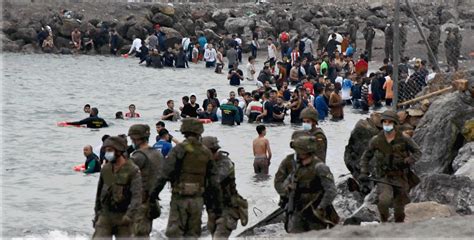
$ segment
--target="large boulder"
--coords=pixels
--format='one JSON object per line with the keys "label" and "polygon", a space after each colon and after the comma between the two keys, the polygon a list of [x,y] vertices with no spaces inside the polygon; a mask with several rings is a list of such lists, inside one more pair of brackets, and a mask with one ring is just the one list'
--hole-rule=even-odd
{"label": "large boulder", "polygon": [[297,18],[292,24],[292,28],[295,29],[301,34],[307,33],[309,37],[315,39],[317,34],[317,31],[315,26],[311,23],[304,20],[300,18]]}
{"label": "large boulder", "polygon": [[372,11],[380,10],[383,9],[384,5],[384,3],[380,1],[376,1],[374,2],[369,5],[369,9]]}
{"label": "large boulder", "polygon": [[175,8],[173,6],[169,5],[161,5],[163,6],[159,6],[159,12],[160,12],[168,16],[174,16],[175,12]]}
{"label": "large boulder", "polygon": [[12,34],[17,31],[17,24],[13,23],[9,21],[2,21],[0,25],[1,31],[2,31],[7,34]]}
{"label": "large boulder", "polygon": [[337,195],[333,202],[334,207],[341,218],[344,219],[348,218],[355,213],[364,202],[364,196],[359,193],[360,192],[355,191],[351,192],[349,188],[348,182],[349,176],[348,176],[338,179],[336,186],[337,190]]}
{"label": "large boulder", "polygon": [[211,29],[204,29],[204,34],[205,36],[208,40],[217,41],[220,39],[220,36],[217,34]]}
{"label": "large boulder", "polygon": [[327,17],[322,17],[324,18],[316,18],[312,20],[312,23],[317,26],[326,25],[329,27],[339,26],[343,24],[343,21],[339,19]]}
{"label": "large boulder", "polygon": [[474,181],[474,142],[470,142],[466,144],[459,150],[458,154],[454,160],[452,166],[454,172],[455,170],[455,175],[469,177],[470,179]]}
{"label": "large boulder", "polygon": [[229,18],[225,21],[224,26],[225,29],[230,33],[235,34],[233,33],[241,34],[243,33],[244,27],[249,26],[247,27],[253,28],[255,25],[255,21],[252,19],[247,17],[244,17],[240,18]]}
{"label": "large boulder", "polygon": [[222,26],[223,26],[224,22],[230,17],[230,9],[220,9],[216,11],[212,14],[212,19],[217,23]]}
{"label": "large boulder", "polygon": [[36,44],[30,43],[25,45],[21,48],[21,52],[29,54],[39,53],[41,52],[39,47]]}
{"label": "large boulder", "polygon": [[370,15],[367,19],[367,23],[369,23],[376,28],[382,30],[384,30],[386,26],[387,22],[385,19],[382,19],[374,15]]}
{"label": "large boulder", "polygon": [[474,209],[474,200],[472,193],[474,190],[474,181],[467,177],[443,174],[433,174],[423,178],[420,184],[411,190],[410,194],[412,202],[419,202],[434,201],[442,204],[446,204],[452,206],[456,209],[456,212],[462,215],[471,214]]}
{"label": "large boulder", "polygon": [[437,173],[453,173],[452,162],[456,156],[458,151],[463,146],[464,138],[461,131],[465,122],[474,118],[474,98],[464,93],[454,92],[438,98],[431,105],[418,124],[413,137],[414,141],[419,145],[423,152],[422,156],[415,164],[415,170],[418,175]]}
{"label": "large boulder", "polygon": [[13,41],[14,40],[24,40],[26,44],[27,43],[32,43],[36,41],[36,37],[37,35],[36,31],[32,28],[19,28],[16,32],[11,35]]}
{"label": "large boulder", "polygon": [[181,41],[183,37],[179,32],[172,28],[165,27],[161,27],[161,31],[166,34],[166,41],[165,43],[167,48],[170,47],[174,47],[174,44],[177,43],[181,43]]}
{"label": "large boulder", "polygon": [[203,28],[206,29],[217,29],[217,25],[218,26],[215,22],[211,21],[205,23],[204,24]]}
{"label": "large boulder", "polygon": [[428,202],[411,203],[405,206],[405,216],[406,214],[405,222],[409,223],[422,221],[426,221],[434,218],[449,217],[456,216],[458,215],[455,210],[452,206],[440,204],[436,202],[430,201]]}
{"label": "large boulder", "polygon": [[73,19],[65,19],[62,21],[62,25],[59,28],[59,33],[61,36],[69,38],[70,37],[72,32],[75,28],[79,28],[81,24],[77,21]]}
{"label": "large boulder", "polygon": [[70,40],[60,36],[56,36],[54,39],[54,44],[58,49],[65,48],[70,48],[71,46],[71,42]]}
{"label": "large boulder", "polygon": [[205,20],[205,21],[210,19],[209,13],[206,9],[200,8],[196,8],[198,9],[194,9],[191,11],[191,15],[193,19],[194,20],[201,19]]}
{"label": "large boulder", "polygon": [[152,22],[156,24],[157,23],[161,25],[161,26],[168,27],[172,27],[174,23],[174,22],[173,18],[160,12],[154,15],[153,16],[151,20],[152,20]]}

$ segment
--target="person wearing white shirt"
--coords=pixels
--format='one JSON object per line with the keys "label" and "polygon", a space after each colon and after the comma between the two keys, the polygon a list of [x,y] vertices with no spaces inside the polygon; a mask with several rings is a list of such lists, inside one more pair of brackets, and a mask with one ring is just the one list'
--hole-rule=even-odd
{"label": "person wearing white shirt", "polygon": [[132,45],[128,53],[129,55],[133,52],[135,51],[135,52],[139,53],[141,50],[140,49],[142,45],[142,40],[134,35],[133,37],[134,39],[132,43]]}
{"label": "person wearing white shirt", "polygon": [[206,62],[206,68],[216,67],[215,66],[217,54],[216,50],[214,49],[212,44],[207,44],[207,46],[204,53],[204,58]]}
{"label": "person wearing white shirt", "polygon": [[255,67],[255,57],[251,56],[249,56],[248,61],[249,61],[246,67],[247,73],[246,79],[250,81],[254,81],[255,79],[256,68]]}

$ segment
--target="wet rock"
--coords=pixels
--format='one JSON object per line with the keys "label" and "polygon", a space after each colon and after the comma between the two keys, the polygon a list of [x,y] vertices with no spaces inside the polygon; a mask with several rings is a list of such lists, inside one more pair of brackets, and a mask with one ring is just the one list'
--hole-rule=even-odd
{"label": "wet rock", "polygon": [[440,204],[436,202],[430,201],[429,202],[411,203],[405,206],[405,216],[406,214],[405,222],[408,223],[423,221],[426,221],[435,218],[450,217],[459,215],[455,211],[455,210],[452,206]]}
{"label": "wet rock", "polygon": [[253,19],[247,17],[244,17],[240,18],[229,18],[225,21],[224,26],[224,27],[228,32],[234,34],[232,33],[242,34],[245,26],[246,27],[247,26],[253,28],[255,25],[255,21],[254,23]]}
{"label": "wet rock", "polygon": [[230,10],[228,9],[220,9],[216,11],[212,14],[212,19],[217,23],[221,23],[221,26],[230,16]]}
{"label": "wet rock", "polygon": [[73,54],[72,50],[68,48],[59,48],[61,49],[57,52],[60,54],[68,55]]}
{"label": "wet rock", "polygon": [[71,41],[68,39],[58,36],[54,38],[54,44],[58,49],[65,48],[70,48],[71,46]]}
{"label": "wet rock", "polygon": [[421,183],[411,190],[410,194],[412,202],[419,202],[434,201],[442,204],[446,204],[454,207],[457,213],[462,215],[471,214],[474,209],[474,200],[472,193],[474,190],[474,181],[467,177],[443,174],[432,174],[422,179]]}
{"label": "wet rock", "polygon": [[159,11],[164,14],[168,16],[174,16],[175,12],[175,10],[173,6],[167,5],[162,5],[164,6],[159,6]]}
{"label": "wet rock", "polygon": [[2,31],[7,34],[12,34],[17,31],[17,25],[9,21],[2,21],[0,25],[1,31]]}
{"label": "wet rock", "polygon": [[452,22],[454,23],[458,17],[458,14],[456,10],[455,9],[443,8],[439,17],[440,23],[443,24],[450,22]]}
{"label": "wet rock", "polygon": [[388,16],[388,14],[386,10],[382,9],[381,10],[377,10],[375,13],[376,16],[380,18],[387,18]]}
{"label": "wet rock", "polygon": [[384,5],[381,1],[377,1],[377,2],[372,3],[369,5],[369,9],[372,11],[380,10],[383,9]]}
{"label": "wet rock", "polygon": [[15,41],[12,41],[8,42],[4,42],[2,45],[2,50],[6,52],[19,52],[21,50],[21,46],[17,43]]}
{"label": "wet rock", "polygon": [[23,40],[27,43],[32,43],[36,41],[36,37],[37,33],[33,28],[19,28],[16,32],[11,35],[13,41],[14,40]]}
{"label": "wet rock", "polygon": [[220,36],[217,34],[211,29],[204,29],[204,33],[205,37],[209,40],[213,40],[215,41],[220,39]]}
{"label": "wet rock", "polygon": [[203,27],[205,29],[217,29],[217,24],[215,22],[211,21],[210,22],[206,22]]}
{"label": "wet rock", "polygon": [[64,37],[71,37],[71,34],[74,29],[80,27],[80,23],[73,19],[65,19],[61,22],[63,23],[59,28],[59,34],[63,36]]}
{"label": "wet rock", "polygon": [[371,23],[372,25],[373,26],[378,29],[383,30],[385,29],[387,23],[385,19],[381,19],[374,15],[370,15],[367,19],[367,23]]}
{"label": "wet rock", "polygon": [[39,47],[35,44],[30,43],[25,45],[21,48],[21,52],[29,54],[39,53],[40,51]]}
{"label": "wet rock", "polygon": [[452,166],[454,172],[455,170],[455,175],[460,176],[464,176],[468,177],[472,180],[474,181],[474,142],[470,142],[466,144],[459,150],[458,154],[454,160]]}
{"label": "wet rock", "polygon": [[181,41],[183,37],[179,32],[172,28],[165,27],[161,27],[161,31],[165,33],[166,35],[166,43],[165,41],[166,47],[174,47],[174,44],[177,43],[181,43]]}
{"label": "wet rock", "polygon": [[343,24],[343,21],[338,19],[327,17],[325,17],[321,18],[313,19],[313,22],[317,23],[314,25],[321,26],[323,24],[327,25],[329,27],[339,26]]}
{"label": "wet rock", "polygon": [[377,206],[375,204],[371,204],[371,203],[366,202],[361,206],[350,216],[344,220],[343,224],[346,225],[359,225],[363,222],[374,222],[379,221]]}
{"label": "wet rock", "polygon": [[414,134],[413,138],[423,151],[421,158],[414,165],[417,175],[424,175],[434,173],[453,173],[452,166],[452,162],[456,156],[458,151],[462,146],[464,142],[464,138],[461,132],[462,127],[466,121],[474,118],[474,99],[462,93],[455,92],[440,97],[433,102],[428,110],[419,122]]}
{"label": "wet rock", "polygon": [[162,26],[168,27],[172,27],[174,22],[172,17],[171,19],[171,17],[160,12],[160,13],[153,15],[152,19],[151,19],[153,23],[158,24],[159,24]]}
{"label": "wet rock", "polygon": [[467,142],[473,142],[474,140],[474,119],[472,119],[467,121],[466,121],[463,127],[462,132],[463,135]]}
{"label": "wet rock", "polygon": [[350,191],[347,182],[350,176],[346,176],[337,180],[336,189],[337,187],[337,195],[333,202],[334,207],[340,217],[344,219],[348,218],[355,213],[364,202],[364,197],[360,193],[355,191],[353,192]]}

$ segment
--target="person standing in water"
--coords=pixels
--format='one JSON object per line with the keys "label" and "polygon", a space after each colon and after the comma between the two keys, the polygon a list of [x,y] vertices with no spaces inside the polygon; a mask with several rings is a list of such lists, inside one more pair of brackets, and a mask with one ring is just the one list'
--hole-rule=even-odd
{"label": "person standing in water", "polygon": [[254,169],[255,173],[259,173],[268,174],[268,171],[272,155],[271,149],[270,147],[269,140],[265,138],[266,133],[266,129],[264,125],[259,125],[255,128],[259,136],[253,141],[253,151],[255,159],[254,160]]}

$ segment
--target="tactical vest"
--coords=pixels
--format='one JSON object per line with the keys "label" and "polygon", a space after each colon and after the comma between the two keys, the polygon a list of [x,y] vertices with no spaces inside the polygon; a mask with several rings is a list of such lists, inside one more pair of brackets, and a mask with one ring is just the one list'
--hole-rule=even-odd
{"label": "tactical vest", "polygon": [[132,196],[130,186],[132,180],[138,172],[137,168],[131,161],[127,160],[127,161],[121,168],[118,172],[114,173],[112,169],[112,164],[110,163],[106,164],[102,170],[102,177],[104,184],[102,193],[105,191],[105,194],[101,194],[101,202],[104,207],[108,210],[112,212],[126,212],[131,201]]}
{"label": "tactical vest", "polygon": [[145,194],[143,200],[144,202],[148,198],[148,194],[150,194],[154,189],[158,175],[162,162],[162,156],[160,152],[152,148],[148,148],[142,150],[140,149],[133,152],[132,155],[131,160],[138,158],[144,158],[143,166],[139,166],[141,174],[143,190]]}
{"label": "tactical vest", "polygon": [[376,137],[375,143],[374,159],[375,158],[376,173],[378,177],[382,177],[391,172],[398,172],[404,170],[409,166],[404,163],[405,158],[410,156],[407,143],[399,131],[394,140],[390,143],[387,142],[382,132]]}
{"label": "tactical vest", "polygon": [[173,186],[173,192],[185,196],[197,196],[203,194],[206,186],[206,178],[208,162],[211,160],[210,157],[209,150],[202,145],[201,143],[197,142],[189,143],[191,142],[184,142],[183,146],[186,152],[182,160],[178,159],[178,161],[182,161],[181,165],[181,169],[177,169],[177,171],[180,171],[178,179],[174,182]]}
{"label": "tactical vest", "polygon": [[303,171],[305,172],[299,171],[297,173],[297,193],[299,194],[310,193],[316,193],[323,190],[323,188],[321,184],[321,180],[317,175],[316,171],[315,171],[319,163],[320,164],[324,164],[321,162],[316,160],[312,160],[316,162],[314,162],[304,168],[309,168],[309,171]]}

